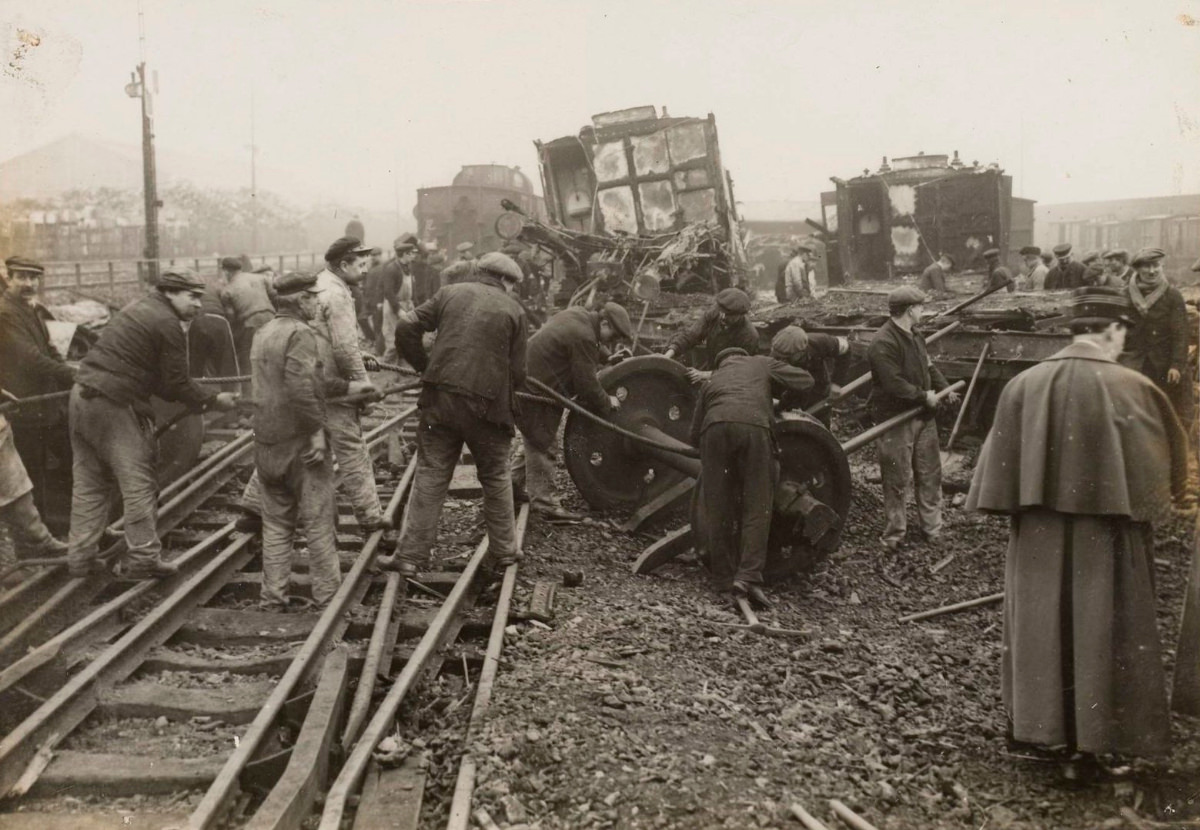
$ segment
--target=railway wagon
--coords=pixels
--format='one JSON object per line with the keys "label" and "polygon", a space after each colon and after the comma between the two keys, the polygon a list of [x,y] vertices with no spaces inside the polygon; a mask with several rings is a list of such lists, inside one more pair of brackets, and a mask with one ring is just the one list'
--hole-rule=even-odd
{"label": "railway wagon", "polygon": [[506,200],[520,207],[527,215],[538,219],[545,218],[544,200],[534,193],[532,182],[518,167],[488,164],[484,165],[464,165],[449,186],[422,188],[417,191],[417,203],[414,210],[420,240],[427,245],[435,244],[441,251],[450,251],[463,242],[474,243],[476,254],[496,250],[504,243],[495,230],[496,219],[505,212],[500,203]]}

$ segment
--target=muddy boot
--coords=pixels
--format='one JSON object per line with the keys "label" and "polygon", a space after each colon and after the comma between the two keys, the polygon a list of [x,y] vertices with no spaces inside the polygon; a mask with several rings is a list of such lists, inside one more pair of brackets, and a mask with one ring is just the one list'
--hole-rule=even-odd
{"label": "muddy boot", "polygon": [[146,563],[123,563],[121,576],[124,580],[139,581],[147,579],[160,579],[178,575],[179,569],[176,564],[159,559]]}

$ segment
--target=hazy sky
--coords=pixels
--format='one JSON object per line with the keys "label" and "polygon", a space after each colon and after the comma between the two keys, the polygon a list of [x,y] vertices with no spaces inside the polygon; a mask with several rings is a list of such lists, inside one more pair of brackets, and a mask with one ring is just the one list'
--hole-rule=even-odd
{"label": "hazy sky", "polygon": [[[143,0],[149,66],[159,74],[156,127],[160,149],[226,159],[249,170],[251,91],[255,98],[261,189],[306,193],[369,207],[410,211],[417,186],[447,184],[463,163],[517,164],[537,179],[533,140],[573,134],[596,112],[645,104],[666,105],[672,115],[716,115],[725,162],[741,200],[816,200],[833,175],[849,177],[889,156],[960,151],[964,161],[998,162],[1015,177],[1015,194],[1055,202],[1200,192],[1200,0],[954,2],[709,2],[698,0],[331,2],[312,0]],[[0,68],[0,160],[72,132],[136,144],[140,139],[137,103],[122,92],[139,55],[137,0],[0,0],[0,26],[7,56]]]}

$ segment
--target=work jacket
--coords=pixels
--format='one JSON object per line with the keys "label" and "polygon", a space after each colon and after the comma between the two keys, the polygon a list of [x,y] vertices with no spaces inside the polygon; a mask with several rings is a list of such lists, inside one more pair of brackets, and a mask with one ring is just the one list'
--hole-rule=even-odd
{"label": "work jacket", "polygon": [[1072,260],[1066,264],[1065,268],[1057,261],[1047,274],[1045,282],[1045,290],[1069,290],[1083,286],[1085,269],[1082,263]]}
{"label": "work jacket", "polygon": [[252,385],[255,409],[253,420],[255,440],[261,444],[277,444],[295,438],[312,434],[323,427],[325,420],[323,385],[323,370],[318,351],[318,337],[309,325],[289,311],[283,311],[260,328],[255,337],[251,349]]}
{"label": "work jacket", "polygon": [[188,377],[187,341],[180,319],[164,294],[156,291],[125,306],[102,330],[99,338],[83,359],[76,380],[79,385],[98,393],[118,404],[131,406],[143,414],[150,415],[149,397],[153,395],[171,401],[178,401],[197,411],[206,409],[216,397],[218,391],[200,385]]}
{"label": "work jacket", "polygon": [[984,287],[987,289],[997,288],[1001,286],[1006,286],[1009,293],[1014,292],[1016,285],[1008,268],[1004,266],[997,265],[997,267],[989,268],[987,285]]}
{"label": "work jacket", "polygon": [[[0,387],[18,397],[28,397],[69,389],[73,383],[74,371],[52,345],[43,315],[49,312],[6,294],[0,295]],[[10,413],[12,423],[18,426],[51,426],[64,420],[65,408],[61,402],[48,402],[20,407]]]}
{"label": "work jacket", "polygon": [[918,284],[920,289],[924,291],[928,291],[947,292],[946,283],[945,279],[946,273],[939,264],[935,262],[925,268],[922,273]]}
{"label": "work jacket", "polygon": [[367,380],[368,376],[363,363],[358,337],[358,323],[353,295],[348,285],[328,268],[318,274],[316,287],[319,291],[320,310],[310,325],[319,337],[318,348],[327,388],[335,386],[339,380],[347,383]]}
{"label": "work jacket", "polygon": [[[412,311],[402,314],[398,321],[395,341],[397,350],[413,367],[422,372],[424,388],[419,405],[434,399],[433,392],[442,391],[461,396],[477,417],[510,428],[514,425],[515,392],[524,385],[526,374],[526,322],[523,309],[507,292],[498,277],[482,272],[476,281],[444,286],[431,298]],[[422,332],[437,331],[431,354],[426,354],[421,342]]]}
{"label": "work jacket", "polygon": [[1187,382],[1188,321],[1185,303],[1180,291],[1172,286],[1143,314],[1135,308],[1138,324],[1131,328],[1126,335],[1125,352],[1119,360],[1122,364],[1143,373],[1162,388],[1166,388],[1168,370],[1175,367],[1183,376],[1180,382]]}
{"label": "work jacket", "polygon": [[233,323],[248,329],[257,328],[271,319],[274,314],[274,292],[266,275],[243,271],[235,274],[220,292],[220,299],[226,317]]}
{"label": "work jacket", "polygon": [[923,336],[916,331],[907,332],[890,319],[874,335],[868,350],[868,359],[871,369],[873,385],[868,402],[869,409],[877,422],[922,404],[928,390],[940,391],[948,385],[946,379],[929,358]]}
{"label": "work jacket", "polygon": [[727,348],[735,347],[742,348],[752,355],[759,351],[759,336],[757,330],[748,318],[743,317],[741,321],[730,327],[721,326],[720,311],[714,304],[698,319],[686,328],[679,331],[672,337],[669,346],[681,359],[690,349],[703,344],[703,355],[700,365],[696,368],[709,369],[720,352]]}
{"label": "work jacket", "polygon": [[381,291],[383,299],[394,314],[398,314],[402,311],[410,311],[413,307],[413,279],[411,273],[401,263],[398,257],[384,264],[381,274]]}
{"label": "work jacket", "polygon": [[702,386],[692,420],[690,438],[693,445],[699,445],[703,432],[715,423],[741,423],[770,430],[773,423],[773,397],[778,397],[788,392],[801,392],[812,387],[814,378],[807,371],[771,357],[734,355],[725,359]]}

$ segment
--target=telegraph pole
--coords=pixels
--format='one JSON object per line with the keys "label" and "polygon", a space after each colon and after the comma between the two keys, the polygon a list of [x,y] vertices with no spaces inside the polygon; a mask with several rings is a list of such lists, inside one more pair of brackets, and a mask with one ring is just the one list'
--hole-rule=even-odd
{"label": "telegraph pole", "polygon": [[158,211],[161,205],[157,195],[156,168],[154,147],[152,98],[147,81],[145,54],[145,40],[144,19],[139,2],[139,39],[140,61],[135,72],[131,74],[131,83],[124,88],[128,96],[141,99],[144,193],[145,239],[144,257],[148,262],[148,278],[151,283],[156,283],[158,278],[160,253],[158,227]]}

